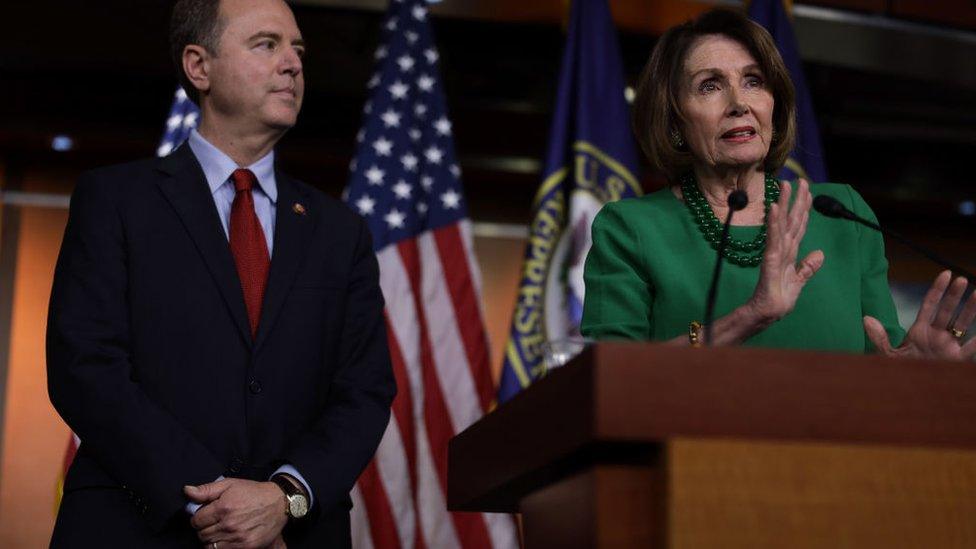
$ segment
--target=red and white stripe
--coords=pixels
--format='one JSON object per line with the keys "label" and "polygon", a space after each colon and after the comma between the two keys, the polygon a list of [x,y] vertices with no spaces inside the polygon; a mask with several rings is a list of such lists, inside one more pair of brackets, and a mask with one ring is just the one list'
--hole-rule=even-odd
{"label": "red and white stripe", "polygon": [[511,548],[519,546],[512,516],[469,513],[451,513],[446,510],[447,445],[450,438],[483,416],[490,405],[494,391],[488,356],[488,346],[480,300],[480,278],[473,254],[471,222],[465,221],[425,233],[382,249],[377,255],[380,267],[380,283],[385,297],[390,350],[398,387],[392,418],[376,455],[359,480],[353,494],[353,545],[358,548]]}

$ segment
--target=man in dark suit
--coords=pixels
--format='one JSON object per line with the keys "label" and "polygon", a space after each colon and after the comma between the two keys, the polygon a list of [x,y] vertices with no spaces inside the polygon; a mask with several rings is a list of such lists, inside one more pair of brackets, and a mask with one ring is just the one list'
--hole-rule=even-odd
{"label": "man in dark suit", "polygon": [[282,0],[180,0],[174,9],[171,44],[185,88],[201,107],[199,131],[168,157],[101,169],[83,175],[76,187],[52,291],[48,327],[48,387],[54,405],[82,442],[69,473],[51,544],[56,547],[308,547],[349,546],[349,490],[377,447],[388,420],[395,387],[390,367],[377,265],[366,225],[340,203],[275,169],[274,144],[295,123],[303,98],[303,42],[292,13]]}

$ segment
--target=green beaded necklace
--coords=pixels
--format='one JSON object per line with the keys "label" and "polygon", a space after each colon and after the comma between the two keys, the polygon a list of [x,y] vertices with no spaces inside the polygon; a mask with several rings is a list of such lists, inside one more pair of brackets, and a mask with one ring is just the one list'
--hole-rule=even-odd
{"label": "green beaded necklace", "polygon": [[[780,188],[777,181],[770,173],[765,173],[765,180],[764,205],[765,214],[763,223],[756,237],[751,241],[744,241],[730,237],[726,247],[724,257],[731,263],[746,267],[756,266],[761,262],[767,234],[766,220],[770,207],[780,197]],[[693,172],[689,172],[682,177],[681,188],[685,203],[694,218],[706,241],[717,251],[722,232],[723,223],[716,217],[706,199],[700,190]]]}

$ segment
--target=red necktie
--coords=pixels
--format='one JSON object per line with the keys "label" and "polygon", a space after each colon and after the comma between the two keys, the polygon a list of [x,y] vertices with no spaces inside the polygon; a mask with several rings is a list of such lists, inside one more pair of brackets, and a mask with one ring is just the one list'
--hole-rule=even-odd
{"label": "red necktie", "polygon": [[265,235],[255,212],[253,196],[251,191],[257,182],[253,173],[247,169],[236,169],[231,176],[236,192],[231,211],[230,224],[230,245],[241,283],[252,336],[256,335],[270,264],[270,260]]}

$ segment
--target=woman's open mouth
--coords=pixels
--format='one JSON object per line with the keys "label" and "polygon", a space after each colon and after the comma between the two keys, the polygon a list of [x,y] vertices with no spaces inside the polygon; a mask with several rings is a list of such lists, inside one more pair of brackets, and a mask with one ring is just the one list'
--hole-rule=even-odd
{"label": "woman's open mouth", "polygon": [[721,135],[721,140],[736,142],[745,142],[754,138],[758,134],[752,126],[745,126],[743,127],[737,127],[727,131]]}

